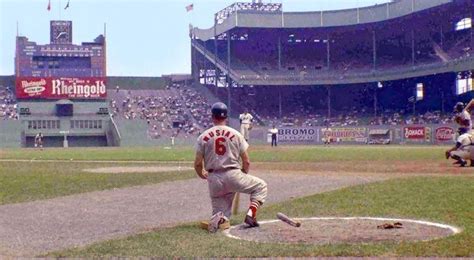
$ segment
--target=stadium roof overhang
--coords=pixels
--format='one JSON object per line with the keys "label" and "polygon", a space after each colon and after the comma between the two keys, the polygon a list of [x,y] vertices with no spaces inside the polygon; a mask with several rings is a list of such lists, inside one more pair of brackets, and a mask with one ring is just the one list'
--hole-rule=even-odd
{"label": "stadium roof overhang", "polygon": [[[307,12],[283,12],[281,8],[269,11],[267,10],[239,10],[234,8],[232,12],[226,12],[225,19],[218,19],[219,15],[222,11],[215,16],[215,26],[208,29],[201,29],[191,26],[190,31],[191,37],[205,41],[213,39],[215,35],[219,35],[235,28],[267,28],[284,29],[307,28],[319,28],[349,26],[381,22],[402,17],[429,9],[438,7],[456,2],[468,1],[462,0],[397,0],[386,3],[368,7],[331,11]],[[223,10],[229,9],[229,7]]]}

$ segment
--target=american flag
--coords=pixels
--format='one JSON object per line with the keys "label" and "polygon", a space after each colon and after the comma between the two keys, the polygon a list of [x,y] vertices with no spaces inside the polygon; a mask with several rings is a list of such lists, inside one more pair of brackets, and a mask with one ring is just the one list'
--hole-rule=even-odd
{"label": "american flag", "polygon": [[189,12],[193,10],[194,8],[194,4],[189,4],[191,5],[186,6],[186,11]]}

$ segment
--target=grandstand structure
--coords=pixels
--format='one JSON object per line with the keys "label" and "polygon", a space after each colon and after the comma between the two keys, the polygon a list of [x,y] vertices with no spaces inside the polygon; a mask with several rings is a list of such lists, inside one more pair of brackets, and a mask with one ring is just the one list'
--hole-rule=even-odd
{"label": "grandstand structure", "polygon": [[301,117],[300,122],[310,119],[317,122],[311,125],[326,125],[334,118],[341,116],[350,116],[353,112],[371,117],[365,124],[389,113],[407,115],[423,113],[435,113],[444,114],[451,111],[452,105],[457,101],[470,99],[472,94],[472,71],[474,67],[472,18],[474,13],[474,2],[469,0],[393,0],[384,4],[344,10],[304,12],[284,12],[282,4],[257,2],[249,3],[235,3],[215,14],[213,28],[205,29],[190,26],[192,73],[194,80],[207,87],[231,106],[231,116],[236,117],[244,108],[249,108],[264,123],[284,123],[287,118]]}
{"label": "grandstand structure", "polygon": [[72,33],[72,21],[64,21],[56,20],[50,22],[50,43],[44,45],[31,41],[27,37],[17,35],[16,40],[15,71],[15,80],[18,118],[20,126],[16,134],[22,147],[32,147],[34,143],[34,137],[40,132],[44,137],[44,144],[49,147],[88,146],[110,146],[117,145],[117,132],[109,115],[107,98],[106,43],[105,31],[91,42],[84,42],[80,45],[73,44]]}

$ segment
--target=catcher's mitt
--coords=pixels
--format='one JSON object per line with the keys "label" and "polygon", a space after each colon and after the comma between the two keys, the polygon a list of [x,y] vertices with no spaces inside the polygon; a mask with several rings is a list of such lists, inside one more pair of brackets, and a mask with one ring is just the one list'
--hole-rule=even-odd
{"label": "catcher's mitt", "polygon": [[252,125],[249,125],[248,130],[252,130],[253,126],[252,128]]}
{"label": "catcher's mitt", "polygon": [[445,154],[446,159],[449,159],[450,157],[450,152],[448,151],[446,151]]}

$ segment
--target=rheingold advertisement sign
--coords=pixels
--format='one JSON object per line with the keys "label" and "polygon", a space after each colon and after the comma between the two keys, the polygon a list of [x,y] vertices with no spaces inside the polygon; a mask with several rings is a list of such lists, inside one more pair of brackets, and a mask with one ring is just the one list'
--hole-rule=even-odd
{"label": "rheingold advertisement sign", "polygon": [[16,80],[16,95],[18,99],[106,99],[106,77],[100,77],[77,78],[73,77],[18,77]]}

